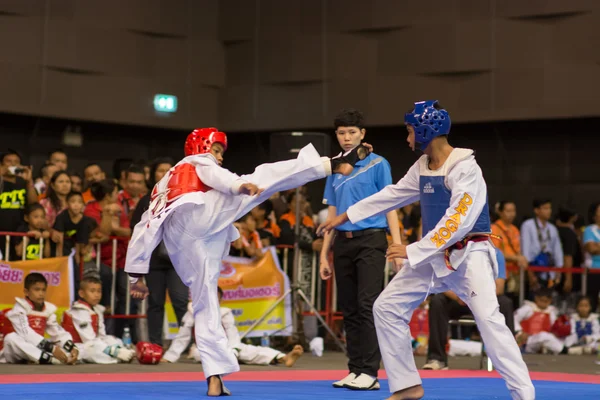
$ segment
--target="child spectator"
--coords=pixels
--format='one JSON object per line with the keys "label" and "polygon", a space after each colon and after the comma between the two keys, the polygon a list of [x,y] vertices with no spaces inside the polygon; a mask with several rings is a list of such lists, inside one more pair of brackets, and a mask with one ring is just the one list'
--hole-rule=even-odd
{"label": "child spectator", "polygon": [[256,222],[250,212],[240,219],[234,224],[240,233],[240,238],[233,242],[231,247],[230,254],[234,256],[254,258],[255,257],[261,258],[263,246],[259,234],[256,229]]}
{"label": "child spectator", "polygon": [[514,315],[515,327],[517,341],[520,346],[525,345],[525,353],[532,353],[549,352],[553,354],[558,354],[564,351],[564,345],[561,340],[551,333],[551,329],[557,318],[557,309],[551,305],[552,299],[552,290],[548,288],[541,288],[535,293],[534,302],[526,301],[523,306],[516,310]]}
{"label": "child spectator", "polygon": [[[78,361],[79,349],[74,345],[71,335],[62,328],[57,322],[55,313],[57,309],[55,305],[45,301],[48,283],[44,276],[39,273],[31,273],[25,277],[24,288],[25,298],[16,298],[16,303],[12,309],[5,314],[5,328],[4,347],[0,355],[0,361],[15,363],[26,361],[38,364],[74,364]],[[45,333],[50,339],[44,338]]]}
{"label": "child spectator", "polygon": [[[43,245],[43,254],[44,258],[50,257],[50,231],[46,230],[47,224],[46,217],[44,208],[38,203],[28,204],[25,210],[24,222],[17,230],[17,232],[27,233],[28,237],[26,240],[22,237],[17,237],[15,240],[16,245],[15,250],[18,257],[22,257],[25,252],[25,260],[37,260],[41,258],[40,247],[41,249],[41,239],[44,239]],[[25,248],[25,240],[27,244]]]}
{"label": "child spectator", "polygon": [[89,363],[106,364],[115,364],[119,362],[130,362],[135,354],[134,350],[126,348],[121,340],[113,336],[107,335],[103,317],[105,308],[99,304],[102,296],[102,282],[96,277],[86,277],[82,280],[78,294],[80,299],[73,303],[72,307],[64,313],[62,325],[66,331],[70,333],[77,346],[82,349],[82,360]]}
{"label": "child spectator", "polygon": [[568,353],[573,355],[590,354],[596,352],[598,342],[600,339],[600,326],[599,315],[591,312],[592,311],[590,298],[584,296],[579,299],[576,306],[577,312],[571,315],[571,334],[565,339],[565,344],[569,349]]}
{"label": "child spectator", "polygon": [[273,207],[271,200],[267,200],[250,211],[255,220],[257,228],[263,247],[275,245],[277,240],[280,236],[281,230],[274,220]]}

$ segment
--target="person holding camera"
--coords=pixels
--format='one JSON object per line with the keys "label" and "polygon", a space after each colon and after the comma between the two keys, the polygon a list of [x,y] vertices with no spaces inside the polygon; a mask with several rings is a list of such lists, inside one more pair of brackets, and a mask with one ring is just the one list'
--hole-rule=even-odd
{"label": "person holding camera", "polygon": [[[37,195],[32,178],[32,168],[21,165],[21,157],[15,150],[9,150],[1,155],[0,170],[0,231],[7,232],[13,232],[18,229],[24,218],[24,212],[26,205],[37,202]],[[10,245],[10,254],[5,254],[6,260],[15,259],[14,245]],[[1,234],[0,241],[0,249],[5,253],[6,243],[6,237]]]}

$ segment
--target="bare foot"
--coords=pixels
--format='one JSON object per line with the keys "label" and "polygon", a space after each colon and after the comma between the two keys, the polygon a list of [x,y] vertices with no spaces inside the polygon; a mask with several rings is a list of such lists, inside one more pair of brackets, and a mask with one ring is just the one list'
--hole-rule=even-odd
{"label": "bare foot", "polygon": [[303,347],[300,345],[295,345],[291,352],[288,353],[282,360],[284,363],[286,367],[292,367],[296,362],[302,355],[304,352]]}
{"label": "bare foot", "polygon": [[415,385],[417,386],[410,387],[396,392],[386,400],[418,400],[424,397],[424,388],[420,385]]}
{"label": "bare foot", "polygon": [[217,374],[208,378],[208,388],[207,395],[213,397],[217,397],[225,395],[230,395],[229,391],[225,387],[221,380],[221,379]]}

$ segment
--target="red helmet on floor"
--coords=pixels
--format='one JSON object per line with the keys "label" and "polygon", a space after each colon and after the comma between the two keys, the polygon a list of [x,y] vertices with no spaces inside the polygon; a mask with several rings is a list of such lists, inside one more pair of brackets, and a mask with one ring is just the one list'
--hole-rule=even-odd
{"label": "red helmet on floor", "polygon": [[162,358],[163,352],[163,348],[159,345],[147,342],[138,342],[136,346],[136,350],[137,358],[140,364],[158,364]]}
{"label": "red helmet on floor", "polygon": [[570,319],[568,315],[560,315],[556,320],[551,329],[552,333],[559,338],[563,338],[569,336],[571,333],[571,328]]}
{"label": "red helmet on floor", "polygon": [[196,129],[188,135],[184,147],[185,156],[209,153],[213,143],[219,143],[223,146],[225,151],[227,148],[227,137],[224,132],[220,132],[217,128],[212,127],[210,128],[204,128]]}

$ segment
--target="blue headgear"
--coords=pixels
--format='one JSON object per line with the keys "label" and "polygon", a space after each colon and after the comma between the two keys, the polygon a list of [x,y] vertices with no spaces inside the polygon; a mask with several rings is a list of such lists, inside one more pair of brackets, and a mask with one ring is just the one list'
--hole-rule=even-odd
{"label": "blue headgear", "polygon": [[413,111],[405,114],[405,124],[410,125],[414,128],[415,136],[415,140],[420,150],[424,151],[433,138],[439,136],[448,134],[451,126],[451,121],[448,112],[444,109],[436,109],[435,106],[439,104],[437,100],[428,100],[415,103]]}

